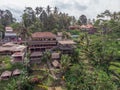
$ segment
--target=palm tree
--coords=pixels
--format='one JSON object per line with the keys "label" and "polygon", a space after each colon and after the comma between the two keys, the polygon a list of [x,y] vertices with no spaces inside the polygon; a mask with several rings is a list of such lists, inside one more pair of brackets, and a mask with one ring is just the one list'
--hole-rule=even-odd
{"label": "palm tree", "polygon": [[107,18],[111,18],[111,12],[108,10],[106,10],[102,13],[101,14],[103,15],[107,17]]}
{"label": "palm tree", "polygon": [[51,11],[51,7],[48,5],[46,9],[47,14],[50,15]]}
{"label": "palm tree", "polygon": [[67,55],[62,55],[60,63],[61,63],[62,71],[64,74],[65,72],[69,67],[71,64],[71,57]]}
{"label": "palm tree", "polygon": [[43,8],[41,7],[36,7],[36,9],[35,9],[37,17],[40,16],[41,12],[42,14]]}
{"label": "palm tree", "polygon": [[54,14],[58,14],[58,8],[56,7],[54,7]]}
{"label": "palm tree", "polygon": [[79,18],[80,22],[85,25],[87,24],[87,17],[85,15],[81,15]]}

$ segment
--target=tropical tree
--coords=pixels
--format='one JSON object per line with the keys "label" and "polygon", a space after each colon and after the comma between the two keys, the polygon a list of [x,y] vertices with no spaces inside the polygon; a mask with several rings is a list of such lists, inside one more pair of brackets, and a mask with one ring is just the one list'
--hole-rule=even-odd
{"label": "tropical tree", "polygon": [[51,12],[51,7],[48,5],[46,9],[47,15],[49,16]]}
{"label": "tropical tree", "polygon": [[65,73],[65,72],[69,67],[71,64],[71,57],[67,55],[63,55],[62,54],[60,63],[62,68],[62,72]]}
{"label": "tropical tree", "polygon": [[117,86],[115,84],[111,79],[111,77],[106,74],[106,72],[100,70],[96,70],[91,73],[86,73],[85,65],[81,63],[82,64],[75,64],[71,67],[69,68],[71,69],[67,70],[65,74],[65,78],[67,90],[102,90],[100,89],[107,90],[117,90]]}
{"label": "tropical tree", "polygon": [[40,16],[43,10],[43,8],[41,7],[36,7],[35,12],[38,18]]}
{"label": "tropical tree", "polygon": [[0,10],[0,24],[2,24],[5,28],[8,24],[9,25],[14,22],[15,18],[14,20],[12,13],[8,10],[2,11],[4,10]]}
{"label": "tropical tree", "polygon": [[58,8],[56,7],[54,7],[54,14],[58,14]]}
{"label": "tropical tree", "polygon": [[86,25],[87,23],[87,17],[85,15],[81,15],[79,18],[79,22],[83,25]]}
{"label": "tropical tree", "polygon": [[24,13],[22,17],[23,21],[23,24],[25,28],[27,28],[34,23],[36,19],[35,16],[34,10],[30,7],[26,7],[24,11]]}

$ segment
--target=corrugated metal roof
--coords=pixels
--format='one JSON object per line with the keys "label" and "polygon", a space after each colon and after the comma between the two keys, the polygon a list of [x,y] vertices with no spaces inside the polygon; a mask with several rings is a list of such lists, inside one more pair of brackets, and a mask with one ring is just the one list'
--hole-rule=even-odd
{"label": "corrugated metal roof", "polygon": [[17,34],[15,33],[5,33],[5,36],[17,36]]}

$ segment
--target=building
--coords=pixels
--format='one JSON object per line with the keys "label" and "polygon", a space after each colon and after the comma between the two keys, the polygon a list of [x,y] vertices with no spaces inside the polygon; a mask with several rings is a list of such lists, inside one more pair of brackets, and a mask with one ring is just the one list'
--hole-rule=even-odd
{"label": "building", "polygon": [[23,45],[20,45],[9,42],[9,43],[4,44],[1,46],[0,47],[0,55],[7,55],[11,56],[12,60],[10,61],[15,62],[23,62],[25,57],[27,47]]}
{"label": "building", "polygon": [[81,31],[86,32],[88,32],[88,34],[95,34],[93,33],[97,32],[97,28],[95,27],[91,24],[86,24],[88,25],[81,25],[81,27],[80,25]]}
{"label": "building", "polygon": [[6,42],[17,42],[18,38],[17,33],[15,33],[11,27],[5,27],[5,31],[4,40]]}
{"label": "building", "polygon": [[63,33],[61,32],[57,32],[57,40],[62,40],[63,38]]}
{"label": "building", "polygon": [[4,71],[1,75],[1,77],[0,77],[2,80],[6,80],[10,78],[12,73],[11,71]]}
{"label": "building", "polygon": [[41,63],[41,57],[43,56],[42,52],[32,52],[30,55],[30,64],[34,64],[32,63],[37,64]]}
{"label": "building", "polygon": [[68,30],[79,30],[80,29],[80,25],[75,25],[67,27],[70,29]]}
{"label": "building", "polygon": [[26,46],[22,45],[15,44],[11,42],[7,43],[6,43],[1,46],[0,47],[0,55],[11,55],[17,52],[26,52],[26,48],[28,48]]}
{"label": "building", "polygon": [[51,54],[51,59],[54,60],[59,60],[60,58],[60,53],[54,52]]}
{"label": "building", "polygon": [[43,52],[46,50],[49,50],[57,45],[56,35],[52,34],[54,33],[48,32],[35,32],[37,33],[33,33],[30,41],[28,41],[28,44],[30,52],[34,52],[38,51]]}
{"label": "building", "polygon": [[53,67],[58,68],[62,67],[61,66],[59,61],[55,60],[53,61],[52,62]]}
{"label": "building", "polygon": [[19,76],[21,74],[21,70],[17,69],[16,69],[12,72],[12,76]]}
{"label": "building", "polygon": [[24,62],[25,55],[25,52],[15,52],[12,56],[12,62],[17,63],[15,62],[19,63],[17,62],[22,63]]}
{"label": "building", "polygon": [[30,63],[38,63],[36,62],[40,63],[40,58],[42,57],[42,53],[46,51],[46,50],[50,50],[55,47],[57,46],[56,34],[55,36],[53,33],[49,32],[35,32],[37,33],[33,33],[31,37],[31,39],[32,40],[28,41],[28,45],[30,53]]}
{"label": "building", "polygon": [[72,54],[75,47],[75,43],[76,44],[73,40],[61,40],[63,41],[58,41],[58,47],[62,54]]}

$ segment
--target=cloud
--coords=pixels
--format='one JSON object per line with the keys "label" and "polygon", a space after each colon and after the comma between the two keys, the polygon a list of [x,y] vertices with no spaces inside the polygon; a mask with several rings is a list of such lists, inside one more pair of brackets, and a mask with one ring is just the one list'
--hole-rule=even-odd
{"label": "cloud", "polygon": [[81,5],[80,3],[76,2],[74,2],[74,7],[72,8],[76,8],[75,9],[83,11],[87,9],[89,7],[85,5]]}
{"label": "cloud", "polygon": [[18,8],[14,9],[9,7],[8,8],[12,13],[14,18],[17,18],[17,21],[21,21],[22,17],[21,17],[23,13],[23,10],[22,10]]}
{"label": "cloud", "polygon": [[3,10],[7,9],[11,10],[11,12],[15,15],[13,16],[20,20],[20,16],[22,15],[23,11],[26,8],[24,7],[29,7],[29,6],[33,8],[33,9],[37,6],[47,7],[45,6],[50,5],[52,7],[57,6],[59,9],[59,11],[68,13],[68,14],[76,16],[78,18],[81,14],[85,14],[88,18],[95,18],[97,14],[98,14],[106,10],[107,9],[113,12],[114,11],[119,11],[120,9],[120,0],[8,0],[10,1],[6,0],[0,0],[0,9],[5,9]]}
{"label": "cloud", "polygon": [[55,6],[59,7],[61,10],[65,10],[66,9],[70,10],[75,9],[83,11],[87,9],[87,6],[85,4],[81,4],[79,1],[75,0],[74,1],[72,0],[71,0],[67,1],[69,0],[62,1],[58,0],[60,1],[55,1]]}

